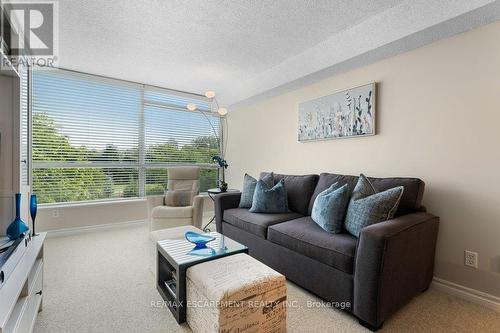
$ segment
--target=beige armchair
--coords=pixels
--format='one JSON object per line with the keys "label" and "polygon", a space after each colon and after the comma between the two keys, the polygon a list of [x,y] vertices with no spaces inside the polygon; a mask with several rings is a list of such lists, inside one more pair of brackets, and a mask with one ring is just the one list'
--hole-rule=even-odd
{"label": "beige armchair", "polygon": [[189,205],[185,206],[173,205],[166,205],[170,199],[166,201],[167,195],[163,199],[163,205],[152,208],[150,225],[151,231],[187,225],[192,225],[200,229],[202,225],[203,201],[203,197],[199,195],[199,175],[200,171],[199,167],[172,167],[167,169],[168,175],[168,181],[167,185],[168,191],[175,191],[185,193],[191,193]]}

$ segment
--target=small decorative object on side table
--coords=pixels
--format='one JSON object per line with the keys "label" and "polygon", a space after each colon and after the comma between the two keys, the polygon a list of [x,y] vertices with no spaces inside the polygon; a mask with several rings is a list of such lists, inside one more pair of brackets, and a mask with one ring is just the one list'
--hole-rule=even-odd
{"label": "small decorative object on side table", "polygon": [[185,233],[185,238],[190,242],[194,244],[195,244],[195,248],[202,248],[207,247],[207,243],[212,241],[216,239],[214,236],[206,235],[207,234],[202,234],[195,232],[189,231]]}
{"label": "small decorative object on side table", "polygon": [[204,262],[239,253],[248,253],[247,247],[223,235],[215,232],[206,235],[216,237],[206,248],[212,251],[203,255],[193,253],[194,249],[193,244],[184,238],[159,240],[157,243],[157,261],[156,265],[157,275],[157,279],[156,283],[158,291],[167,304],[178,323],[186,322],[186,272],[189,267]]}
{"label": "small decorative object on side table", "polygon": [[225,169],[229,168],[228,167],[227,161],[220,156],[214,156],[213,155],[212,160],[218,164],[220,169],[222,172],[222,178],[223,179],[219,180],[219,188],[221,192],[226,192],[228,189],[228,185],[225,181]]}
{"label": "small decorative object on side table", "polygon": [[[239,190],[235,189],[226,189],[225,191],[221,191],[223,190],[219,188],[213,188],[207,190],[208,195],[213,202],[215,202],[215,196],[222,193],[231,192],[239,192]],[[208,228],[210,224],[214,222],[215,218],[215,214],[208,223],[203,227],[203,231],[205,232],[209,232],[212,231]]]}

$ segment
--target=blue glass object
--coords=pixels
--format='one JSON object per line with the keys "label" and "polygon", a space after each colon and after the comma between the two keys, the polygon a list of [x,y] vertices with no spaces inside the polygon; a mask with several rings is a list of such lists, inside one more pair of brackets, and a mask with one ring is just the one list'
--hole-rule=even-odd
{"label": "blue glass object", "polygon": [[32,230],[32,236],[36,236],[37,235],[35,231],[35,221],[37,213],[37,196],[34,194],[32,194],[30,198],[30,213],[32,220],[33,225]]}
{"label": "blue glass object", "polygon": [[190,242],[195,244],[196,248],[204,248],[208,242],[215,240],[216,238],[213,236],[208,235],[204,234],[200,234],[195,232],[190,231],[185,233],[185,238]]}
{"label": "blue glass object", "polygon": [[207,246],[200,247],[196,246],[187,254],[192,255],[206,257],[210,257],[215,255],[216,253],[215,249]]}
{"label": "blue glass object", "polygon": [[21,220],[20,215],[21,197],[21,193],[16,193],[15,197],[16,201],[16,216],[15,220],[11,223],[7,229],[7,236],[12,240],[14,240],[20,237],[24,233],[29,230],[29,229],[25,223]]}

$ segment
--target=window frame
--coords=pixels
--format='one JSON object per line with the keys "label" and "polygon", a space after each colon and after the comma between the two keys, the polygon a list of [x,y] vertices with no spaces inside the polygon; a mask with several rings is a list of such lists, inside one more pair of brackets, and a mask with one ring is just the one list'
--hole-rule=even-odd
{"label": "window frame", "polygon": [[[102,169],[106,168],[137,169],[138,173],[138,196],[126,197],[116,197],[97,199],[73,201],[63,201],[39,204],[47,207],[104,204],[108,204],[115,201],[120,202],[126,201],[143,200],[149,196],[157,196],[162,194],[146,194],[146,187],[147,169],[162,169],[166,171],[168,167],[177,166],[198,166],[202,169],[217,169],[215,182],[220,180],[220,171],[218,166],[214,163],[159,162],[148,162],[146,158],[147,147],[146,142],[145,110],[146,106],[163,107],[189,113],[196,112],[204,113],[211,136],[217,134],[216,138],[218,145],[217,154],[221,154],[224,147],[223,136],[223,118],[214,110],[212,101],[203,95],[170,89],[123,80],[59,68],[54,70],[68,73],[78,78],[90,81],[123,85],[138,89],[140,95],[138,120],[138,157],[137,161],[64,161],[39,161],[31,160],[33,156],[31,152],[34,140],[30,140],[30,168],[29,177],[30,185],[33,186],[33,170],[37,169],[58,168],[97,168]],[[210,108],[193,111],[170,105],[145,99],[145,93],[149,91],[157,92],[179,97],[198,100],[208,103]],[[214,127],[207,115],[219,117],[218,126]],[[33,115],[33,103],[31,103],[28,111],[30,120]],[[34,80],[30,79],[29,88],[32,93]],[[36,68],[29,74],[36,75],[33,71],[40,70]],[[34,132],[30,131],[30,138]]]}

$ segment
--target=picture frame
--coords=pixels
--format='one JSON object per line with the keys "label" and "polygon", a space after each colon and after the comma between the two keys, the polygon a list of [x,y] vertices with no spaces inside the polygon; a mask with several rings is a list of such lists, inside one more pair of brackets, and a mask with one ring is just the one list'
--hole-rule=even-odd
{"label": "picture frame", "polygon": [[297,136],[299,142],[306,142],[345,138],[372,136],[376,134],[376,82],[372,82],[336,92],[335,93],[300,103],[298,107],[298,129]]}

